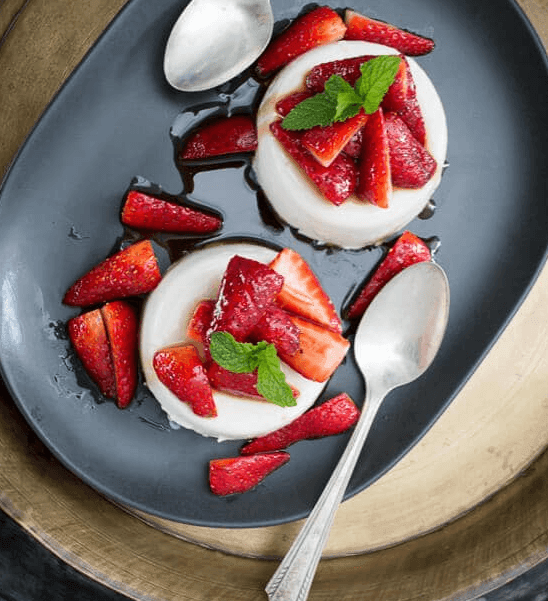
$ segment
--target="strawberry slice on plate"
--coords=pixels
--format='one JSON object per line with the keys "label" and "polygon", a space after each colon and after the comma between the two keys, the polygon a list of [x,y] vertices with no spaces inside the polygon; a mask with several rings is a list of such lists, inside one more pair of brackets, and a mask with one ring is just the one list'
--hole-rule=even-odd
{"label": "strawberry slice on plate", "polygon": [[221,496],[246,492],[252,489],[274,471],[289,461],[290,455],[285,451],[270,453],[263,453],[252,455],[218,459],[214,459],[209,462],[209,485],[213,494]]}
{"label": "strawberry slice on plate", "polygon": [[189,404],[195,414],[202,417],[216,417],[217,411],[212,390],[205,370],[197,350],[193,345],[181,344],[161,349],[154,354],[153,361],[153,367],[160,381],[181,401]]}
{"label": "strawberry slice on plate", "polygon": [[220,229],[222,222],[221,218],[210,213],[177,203],[161,199],[149,194],[133,190],[126,195],[121,214],[121,220],[124,224],[137,229],[151,230],[164,232],[179,233],[206,234],[215,232]]}
{"label": "strawberry slice on plate", "polygon": [[361,74],[360,68],[362,64],[370,60],[376,56],[373,55],[362,55],[362,56],[340,59],[319,64],[313,67],[307,75],[305,81],[306,89],[312,94],[324,92],[325,84],[332,75],[338,75],[347,81],[350,85],[354,86]]}
{"label": "strawberry slice on plate", "polygon": [[250,115],[234,115],[229,117],[218,118],[203,124],[191,133],[186,139],[179,154],[179,158],[183,160],[199,160],[214,157],[252,152],[257,149],[257,134],[255,122]]}
{"label": "strawberry slice on plate", "polygon": [[270,263],[270,267],[285,279],[277,298],[277,304],[288,311],[295,313],[335,331],[341,334],[342,328],[341,321],[331,300],[323,288],[320,282],[306,261],[295,251],[289,248],[283,248]]}
{"label": "strawberry slice on plate", "polygon": [[276,305],[272,305],[265,313],[254,329],[252,337],[255,342],[264,341],[274,345],[279,354],[292,355],[296,353],[299,347],[299,341],[300,331],[296,325],[292,322],[288,313]]}
{"label": "strawberry slice on plate", "polygon": [[318,188],[326,200],[337,206],[341,204],[354,192],[357,179],[357,171],[354,161],[342,153],[327,167],[322,166],[302,144],[300,132],[288,131],[281,126],[281,121],[275,121],[270,124],[270,129],[273,135],[309,178]]}
{"label": "strawberry slice on plate", "polygon": [[429,261],[432,257],[430,249],[422,240],[409,231],[405,231],[397,240],[375,271],[358,293],[354,300],[346,311],[346,315],[349,320],[361,317],[375,296],[386,283],[405,268],[417,262]]}
{"label": "strawberry slice on plate", "polygon": [[386,132],[390,154],[390,164],[393,185],[397,187],[415,189],[421,188],[430,180],[437,168],[437,162],[424,146],[415,138],[406,124],[396,113],[388,113],[385,117]]}
{"label": "strawberry slice on plate", "polygon": [[128,247],[107,258],[75,282],[68,290],[63,299],[64,304],[75,306],[87,306],[116,299],[145,294],[153,290],[162,278],[156,257],[151,242],[147,240],[143,240]]}
{"label": "strawberry slice on plate", "polygon": [[213,312],[215,307],[216,301],[211,299],[206,299],[198,303],[188,323],[186,334],[187,338],[194,342],[205,344],[208,330],[211,325],[213,317]]}
{"label": "strawberry slice on plate", "polygon": [[393,48],[404,54],[411,56],[418,56],[426,54],[430,52],[434,49],[435,44],[432,39],[418,35],[381,21],[373,19],[350,9],[346,9],[345,14],[345,22],[347,29],[344,39],[351,40],[359,40],[382,44]]}
{"label": "strawberry slice on plate", "polygon": [[276,111],[281,117],[285,117],[292,109],[303,101],[311,97],[313,95],[307,91],[299,91],[288,95],[277,102],[275,107]]}
{"label": "strawberry slice on plate", "polygon": [[342,19],[337,12],[326,6],[321,6],[295,19],[288,27],[272,40],[257,62],[256,71],[259,76],[265,78],[294,59],[312,48],[341,40],[345,35],[346,27]]}
{"label": "strawberry slice on plate", "polygon": [[360,412],[351,398],[346,393],[342,393],[309,410],[287,425],[273,432],[255,439],[243,446],[240,451],[241,455],[251,455],[257,453],[283,450],[295,443],[302,440],[321,438],[327,436],[336,435],[344,432],[354,425],[359,418]]}
{"label": "strawberry slice on plate", "polygon": [[367,201],[381,208],[388,208],[393,189],[391,175],[389,146],[385,126],[383,110],[379,108],[369,119],[363,131],[362,151],[359,163],[359,177],[356,192],[356,196],[362,200]]}
{"label": "strawberry slice on plate", "polygon": [[227,332],[233,335],[238,342],[246,341],[253,330],[269,306],[273,304],[283,284],[283,277],[268,266],[255,260],[236,255],[229,261],[221,282],[211,325],[210,332],[217,331]]}

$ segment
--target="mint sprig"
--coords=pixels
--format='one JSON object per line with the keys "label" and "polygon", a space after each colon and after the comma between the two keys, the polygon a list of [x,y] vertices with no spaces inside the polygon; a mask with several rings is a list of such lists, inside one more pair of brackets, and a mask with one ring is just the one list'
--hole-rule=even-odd
{"label": "mint sprig", "polygon": [[297,405],[290,386],[286,383],[285,374],[281,371],[280,361],[274,345],[261,341],[256,344],[237,342],[231,334],[224,332],[213,332],[210,341],[210,352],[213,360],[226,370],[235,373],[251,373],[257,370],[258,377],[257,386],[257,391],[268,401],[283,407]]}
{"label": "mint sprig", "polygon": [[382,55],[365,62],[360,67],[361,76],[353,87],[339,75],[332,75],[325,83],[324,92],[315,95],[303,101],[293,108],[282,121],[282,128],[289,130],[303,130],[318,126],[324,126],[343,121],[358,114],[362,108],[366,114],[372,114],[378,109],[391,84],[394,82],[401,60],[400,56],[390,55]]}

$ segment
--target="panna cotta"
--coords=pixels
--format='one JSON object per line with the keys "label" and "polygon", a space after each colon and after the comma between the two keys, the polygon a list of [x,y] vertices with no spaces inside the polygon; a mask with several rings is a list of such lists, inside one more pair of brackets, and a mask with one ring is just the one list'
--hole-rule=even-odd
{"label": "panna cotta", "polygon": [[214,390],[214,398],[218,413],[216,417],[200,417],[193,412],[190,406],[177,398],[159,379],[153,367],[153,358],[156,351],[171,345],[183,342],[190,342],[186,337],[188,324],[198,303],[205,299],[216,299],[224,272],[231,258],[237,255],[268,264],[277,254],[275,250],[250,243],[221,243],[211,245],[188,254],[171,266],[159,284],[147,299],[142,316],[140,338],[140,357],[146,384],[172,422],[206,436],[222,440],[254,438],[275,430],[291,422],[313,405],[325,386],[325,382],[315,382],[304,377],[283,363],[281,367],[288,383],[299,391],[295,406],[282,407],[267,401],[249,399]]}
{"label": "panna cotta", "polygon": [[304,80],[309,71],[318,64],[365,55],[399,54],[396,50],[383,45],[359,41],[342,41],[312,49],[293,61],[278,74],[269,87],[258,110],[257,121],[258,144],[253,164],[260,185],[278,216],[301,234],[315,241],[344,248],[354,249],[377,244],[401,230],[424,209],[440,182],[446,157],[448,135],[445,114],[441,100],[430,78],[414,59],[406,57],[416,88],[417,100],[422,112],[426,131],[426,147],[437,163],[436,170],[428,182],[420,189],[394,188],[389,208],[382,208],[350,196],[343,204],[336,206],[324,198],[316,186],[311,182],[270,131],[270,123],[281,118],[276,111],[276,104],[290,94],[304,89]]}

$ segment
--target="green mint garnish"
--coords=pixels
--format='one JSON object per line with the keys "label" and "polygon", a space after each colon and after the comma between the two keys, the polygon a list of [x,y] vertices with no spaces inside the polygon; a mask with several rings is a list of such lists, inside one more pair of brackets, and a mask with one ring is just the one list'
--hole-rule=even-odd
{"label": "green mint garnish", "polygon": [[372,114],[378,109],[389,87],[394,81],[401,61],[400,57],[393,55],[382,55],[365,62],[360,67],[361,75],[354,88],[339,75],[332,75],[325,83],[324,91],[303,101],[293,108],[283,120],[281,125],[288,130],[300,130],[309,129],[315,126],[327,126],[339,121],[343,121],[358,114],[362,108],[366,114]]}
{"label": "green mint garnish", "polygon": [[211,334],[210,345],[210,352],[213,360],[225,369],[234,373],[251,373],[257,370],[258,378],[257,391],[268,401],[281,406],[295,406],[296,402],[291,389],[285,380],[285,376],[280,367],[280,361],[274,345],[262,341],[256,344],[237,342],[232,335],[226,332],[215,332]]}

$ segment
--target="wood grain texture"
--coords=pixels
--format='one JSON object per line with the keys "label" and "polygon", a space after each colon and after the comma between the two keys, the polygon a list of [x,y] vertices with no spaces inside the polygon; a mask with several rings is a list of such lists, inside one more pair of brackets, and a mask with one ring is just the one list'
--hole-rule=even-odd
{"label": "wood grain texture", "polygon": [[[548,453],[548,377],[548,268],[544,270],[528,298],[480,368],[428,434],[397,466],[370,488],[341,505],[325,553],[337,559],[322,561],[310,599],[360,600],[366,598],[399,601],[469,598],[483,593],[546,558],[548,546]],[[301,524],[297,523],[261,529],[210,529],[174,524],[140,513],[139,519],[101,497],[62,467],[32,433],[3,386],[0,390],[0,506],[39,541],[77,569],[135,600],[264,600],[262,589],[277,564],[253,558],[282,556]],[[123,5],[125,0],[93,0],[75,5],[67,0],[3,0],[0,4],[0,92],[1,103],[0,174],[4,171],[42,111],[106,25]],[[544,0],[526,0],[522,4],[543,40],[548,41],[548,3]]]}

